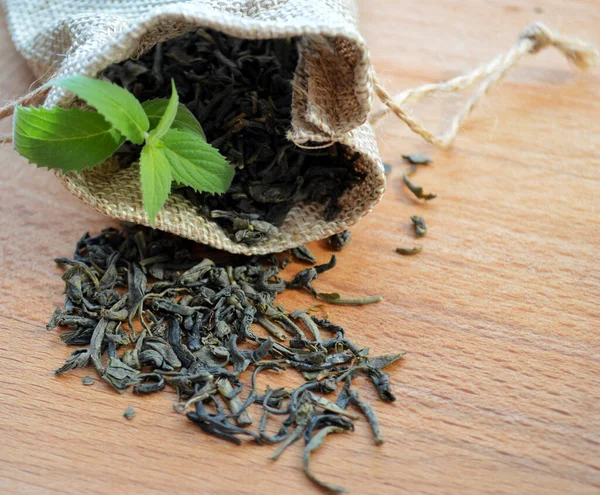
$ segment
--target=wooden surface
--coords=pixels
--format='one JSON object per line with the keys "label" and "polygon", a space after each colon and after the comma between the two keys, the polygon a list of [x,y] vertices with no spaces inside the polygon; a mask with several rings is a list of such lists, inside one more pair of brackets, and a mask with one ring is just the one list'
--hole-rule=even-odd
{"label": "wooden surface", "polygon": [[[387,443],[375,448],[363,421],[354,435],[339,435],[315,456],[315,471],[331,482],[348,486],[354,493],[509,494],[600,493],[600,70],[583,75],[572,69],[558,53],[550,50],[528,59],[476,110],[451,151],[436,152],[422,143],[391,117],[378,134],[383,159],[395,165],[384,200],[353,230],[354,240],[339,258],[339,268],[318,280],[319,289],[352,295],[381,293],[386,301],[366,308],[330,309],[332,319],[344,325],[356,340],[379,353],[398,345],[410,352],[403,363],[390,370],[399,401],[391,405],[378,402],[367,383],[362,388],[378,412]],[[83,388],[80,380],[85,370],[55,379],[53,371],[71,351],[43,327],[53,309],[63,301],[61,271],[52,263],[53,256],[68,255],[83,231],[95,232],[114,223],[79,203],[46,171],[34,169],[6,146],[0,150],[0,489],[4,493],[316,493],[301,471],[299,444],[274,464],[266,458],[272,449],[248,445],[239,448],[205,436],[170,408],[175,396],[165,393],[145,398],[117,394],[100,384]],[[536,19],[600,45],[598,1],[436,1],[364,0],[361,5],[362,26],[375,66],[388,88],[400,89],[456,75],[508,48],[525,25]],[[0,28],[0,100],[25,92],[33,79],[11,46],[4,23]],[[416,175],[415,181],[440,196],[428,205],[415,204],[401,185],[401,153],[429,152],[436,162]],[[408,216],[417,214],[425,217],[430,227],[421,256],[401,257],[393,249],[415,244]],[[433,124],[449,114],[453,103],[440,100],[417,111]],[[300,293],[283,298],[289,308],[308,305],[311,299]],[[131,404],[138,412],[133,422],[124,421],[121,413]],[[322,261],[328,254],[316,242],[312,247]]]}

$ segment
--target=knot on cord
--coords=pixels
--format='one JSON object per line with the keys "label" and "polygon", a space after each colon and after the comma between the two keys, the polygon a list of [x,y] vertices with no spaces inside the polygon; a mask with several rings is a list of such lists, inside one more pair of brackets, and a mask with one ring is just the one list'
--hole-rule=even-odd
{"label": "knot on cord", "polygon": [[520,39],[530,40],[533,46],[529,49],[530,53],[536,53],[549,46],[553,46],[562,52],[568,60],[581,69],[588,69],[594,65],[598,56],[598,52],[593,46],[578,39],[568,38],[552,32],[547,26],[540,22],[536,22],[526,27],[521,33]]}

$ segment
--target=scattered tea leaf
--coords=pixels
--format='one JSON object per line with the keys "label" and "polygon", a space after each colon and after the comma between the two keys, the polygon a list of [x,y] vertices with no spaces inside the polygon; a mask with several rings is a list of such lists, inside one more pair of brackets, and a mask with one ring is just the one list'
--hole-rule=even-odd
{"label": "scattered tea leaf", "polygon": [[399,254],[404,255],[414,255],[419,253],[422,251],[423,247],[422,245],[420,245],[410,248],[396,248],[396,252]]}
{"label": "scattered tea leaf", "polygon": [[218,390],[228,405],[233,415],[238,426],[247,426],[252,425],[253,421],[248,411],[244,409],[241,399],[237,396],[232,396],[234,391],[228,379],[220,378],[215,382]]}
{"label": "scattered tea leaf", "polygon": [[[137,394],[148,394],[155,393],[164,389],[166,384],[164,377],[158,373],[139,374],[137,379],[141,384],[133,386],[133,392]],[[164,361],[158,359],[158,365],[159,368],[164,368]],[[145,352],[154,352],[156,357],[160,354],[156,351],[150,351]],[[147,362],[147,358],[142,354],[142,360]],[[154,361],[155,366],[157,361]]]}
{"label": "scattered tea leaf", "polygon": [[309,479],[319,486],[331,491],[344,493],[349,491],[346,488],[328,484],[318,479],[310,470],[310,454],[321,447],[325,439],[329,434],[345,432],[345,428],[334,426],[327,426],[316,433],[304,449],[303,460],[304,470]]}
{"label": "scattered tea leaf", "polygon": [[437,197],[437,195],[429,193],[430,194],[425,194],[422,187],[418,186],[411,182],[408,176],[412,174],[416,169],[416,164],[403,174],[403,179],[405,184],[418,199],[431,200]]}
{"label": "scattered tea leaf", "polygon": [[415,229],[416,237],[419,238],[424,236],[427,232],[427,227],[425,221],[422,217],[418,216],[411,216],[410,218],[414,225]]}
{"label": "scattered tea leaf", "polygon": [[432,160],[428,157],[423,155],[416,155],[408,154],[406,155],[402,155],[402,158],[408,162],[414,165],[425,165],[430,164]]}
{"label": "scattered tea leaf", "polygon": [[282,341],[287,340],[288,337],[282,329],[274,323],[268,319],[259,315],[257,318],[257,322],[264,328],[272,335],[278,339]]}
{"label": "scattered tea leaf", "polygon": [[403,358],[406,354],[406,352],[402,352],[394,354],[389,354],[373,357],[366,357],[361,360],[361,364],[366,365],[374,369],[381,370]]}
{"label": "scattered tea leaf", "polygon": [[135,409],[134,408],[130,406],[124,411],[123,415],[127,420],[131,420],[135,417],[136,413]]}
{"label": "scattered tea leaf", "polygon": [[293,280],[285,282],[285,287],[294,289],[305,288],[315,296],[317,296],[317,292],[312,285],[312,282],[317,278],[319,274],[335,267],[337,261],[335,255],[333,255],[329,263],[316,266],[302,270],[296,274]]}
{"label": "scattered tea leaf", "polygon": [[357,306],[370,304],[377,303],[383,301],[383,296],[368,296],[360,298],[344,298],[338,293],[323,293],[321,292],[316,294],[318,298],[326,301],[332,304],[345,305],[353,305]]}
{"label": "scattered tea leaf", "polygon": [[305,246],[299,246],[291,250],[292,254],[297,260],[304,261],[311,264],[316,264],[317,262],[316,258],[312,254],[309,249]]}
{"label": "scattered tea leaf", "polygon": [[344,416],[351,419],[359,419],[358,415],[345,411],[335,403],[330,401],[324,397],[316,395],[316,394],[309,392],[309,396],[314,403],[327,411],[332,412],[341,416]]}
{"label": "scattered tea leaf", "polygon": [[301,439],[305,429],[305,425],[298,425],[292,433],[288,435],[286,439],[282,442],[279,448],[270,456],[269,455],[269,459],[273,460],[277,460],[287,448],[292,444]]}
{"label": "scattered tea leaf", "polygon": [[107,368],[102,376],[103,379],[112,385],[115,389],[121,393],[123,393],[127,387],[139,383],[139,372],[136,370],[128,366],[119,359],[114,357],[110,357]]}
{"label": "scattered tea leaf", "polygon": [[[70,326],[68,341],[85,347],[78,349],[58,373],[93,363],[98,375],[120,392],[131,386],[135,395],[155,393],[172,386],[179,400],[173,407],[207,434],[240,445],[244,437],[260,444],[282,444],[273,456],[278,456],[287,446],[304,437],[306,444],[305,467],[315,484],[323,483],[310,472],[309,458],[330,432],[353,430],[357,415],[346,407],[353,403],[367,418],[377,442],[382,438],[374,411],[356,395],[351,395],[351,383],[359,374],[367,376],[384,402],[395,400],[385,368],[402,357],[402,353],[368,357],[369,350],[348,339],[345,329],[325,319],[310,317],[304,310],[288,311],[275,300],[286,287],[281,279],[279,261],[270,256],[237,259],[233,265],[199,258],[192,243],[162,232],[134,225],[124,225],[123,230],[107,229],[93,237],[85,234],[77,244],[72,258],[57,258],[58,263],[65,268],[66,299],[65,308],[54,311],[48,326]],[[268,388],[262,396],[257,385],[257,375],[263,371],[282,372],[287,367],[297,370],[306,381],[295,388]],[[330,262],[303,270],[301,275],[291,286],[304,287],[319,274],[335,267],[333,256]],[[286,331],[293,337],[283,343],[260,337],[253,332],[253,323],[263,324],[281,338]],[[259,429],[252,427],[251,408],[262,407]],[[274,416],[280,419],[277,432],[267,432],[267,421]],[[244,393],[246,382],[242,374],[252,369],[250,394]],[[155,282],[151,268],[162,264],[162,278]],[[334,401],[327,395],[335,393],[343,382],[343,390]],[[122,326],[129,327],[129,336]]]}
{"label": "scattered tea leaf", "polygon": [[333,250],[342,250],[351,240],[352,236],[350,230],[345,230],[329,237],[328,241]]}
{"label": "scattered tea leaf", "polygon": [[85,367],[89,364],[90,358],[90,353],[89,349],[82,348],[74,351],[62,367],[58,368],[55,372],[56,375],[59,375],[71,370],[78,368]]}
{"label": "scattered tea leaf", "polygon": [[84,376],[82,379],[82,384],[85,386],[89,386],[94,384],[95,382],[95,380],[89,376]]}
{"label": "scattered tea leaf", "polygon": [[374,439],[376,444],[379,445],[383,444],[384,442],[376,413],[369,403],[361,399],[359,395],[356,391],[353,390],[349,392],[350,402],[361,410],[364,415],[369,423],[370,426],[373,433]]}

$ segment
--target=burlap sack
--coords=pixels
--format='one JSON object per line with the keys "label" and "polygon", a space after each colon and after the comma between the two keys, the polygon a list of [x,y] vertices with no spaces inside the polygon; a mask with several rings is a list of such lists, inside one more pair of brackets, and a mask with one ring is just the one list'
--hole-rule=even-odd
{"label": "burlap sack", "polygon": [[[227,251],[246,254],[261,254],[277,252],[337,233],[354,224],[379,201],[385,186],[385,176],[373,132],[366,122],[372,99],[372,76],[367,48],[357,29],[357,9],[355,0],[187,0],[3,0],[13,41],[36,75],[44,80],[57,76],[76,74],[95,76],[109,65],[138,56],[156,44],[200,27],[209,27],[237,37],[252,39],[302,37],[293,98],[293,138],[297,143],[338,141],[361,155],[356,167],[367,176],[363,183],[348,191],[341,200],[342,211],[334,222],[323,221],[320,207],[313,204],[298,204],[292,209],[277,235],[259,244],[249,246],[233,243],[217,224],[197,214],[195,208],[179,195],[172,195],[156,219],[157,228]],[[109,159],[104,165],[82,173],[56,174],[60,181],[75,195],[87,204],[111,217],[148,225],[148,219],[143,209],[137,167],[121,170]],[[63,89],[55,88],[47,96],[44,106],[69,105],[69,101]]]}

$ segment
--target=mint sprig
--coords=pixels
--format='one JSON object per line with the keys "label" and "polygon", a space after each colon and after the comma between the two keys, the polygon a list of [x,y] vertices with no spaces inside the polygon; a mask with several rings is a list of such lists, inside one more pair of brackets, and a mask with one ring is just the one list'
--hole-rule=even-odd
{"label": "mint sprig", "polygon": [[156,99],[141,103],[129,92],[111,83],[82,76],[71,76],[51,82],[72,92],[98,111],[56,108],[52,109],[16,107],[12,141],[17,152],[39,166],[66,171],[81,171],[99,164],[111,156],[126,140],[143,145],[140,158],[140,178],[143,204],[151,224],[155,226],[155,218],[167,199],[174,181],[198,191],[218,194],[226,192],[236,171],[216,149],[208,144],[200,124],[192,113],[179,102],[174,80],[172,82],[172,93],[170,99]]}

